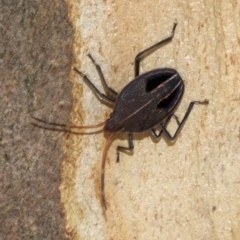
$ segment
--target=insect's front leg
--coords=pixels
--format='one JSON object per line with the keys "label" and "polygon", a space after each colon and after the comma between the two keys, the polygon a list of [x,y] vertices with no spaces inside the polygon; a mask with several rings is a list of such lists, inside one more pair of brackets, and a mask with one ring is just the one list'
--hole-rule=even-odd
{"label": "insect's front leg", "polygon": [[128,134],[128,137],[129,147],[117,146],[117,162],[119,162],[120,158],[120,151],[128,150],[132,150],[134,147],[133,140],[133,136],[132,134]]}
{"label": "insect's front leg", "polygon": [[96,68],[102,83],[106,93],[108,97],[109,98],[115,102],[116,98],[118,93],[112,89],[112,88],[108,86],[107,82],[102,72],[101,67],[97,64],[95,60],[91,55],[92,54],[88,54],[88,56],[92,62],[94,64]]}
{"label": "insect's front leg", "polygon": [[107,103],[111,105],[114,105],[114,100],[104,94],[100,92],[97,88],[87,76],[76,68],[75,67],[73,68],[75,72],[76,72],[81,76],[82,76],[84,81],[89,87],[101,102],[103,102]]}

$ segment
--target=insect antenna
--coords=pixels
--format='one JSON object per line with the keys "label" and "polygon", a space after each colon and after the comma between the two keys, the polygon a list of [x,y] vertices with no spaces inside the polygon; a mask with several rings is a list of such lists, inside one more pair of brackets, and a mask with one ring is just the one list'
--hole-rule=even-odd
{"label": "insect antenna", "polygon": [[105,164],[107,155],[107,151],[111,142],[111,139],[114,134],[113,132],[108,138],[105,144],[105,146],[103,152],[102,158],[101,175],[101,193],[102,203],[104,206],[105,210],[107,210],[107,203],[105,198],[104,187],[105,181],[104,183],[105,177]]}
{"label": "insect antenna", "polygon": [[[58,123],[50,122],[37,118],[32,116],[32,120],[33,119],[37,122],[31,122],[32,125],[43,129],[53,131],[66,132],[76,134],[84,134],[84,133],[76,131],[71,130],[73,129],[85,129],[96,128],[101,127],[105,125],[106,121],[90,126],[78,126],[62,124]],[[88,134],[92,134],[90,133],[85,133]],[[104,129],[100,130],[101,131]],[[42,125],[43,124],[45,125]]]}

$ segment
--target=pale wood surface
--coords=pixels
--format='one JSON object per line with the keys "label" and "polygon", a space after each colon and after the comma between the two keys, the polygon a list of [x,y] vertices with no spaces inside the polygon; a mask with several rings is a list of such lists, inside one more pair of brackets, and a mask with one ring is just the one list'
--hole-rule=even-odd
{"label": "pale wood surface", "polygon": [[[67,136],[65,144],[65,148],[67,156],[63,163],[61,193],[66,215],[67,230],[73,239],[139,239],[240,239],[240,193],[239,189],[240,177],[240,149],[239,145],[240,113],[239,109],[240,93],[239,64],[240,42],[239,1],[176,1],[106,1],[92,0],[79,2],[71,1],[69,5],[71,9],[69,15],[75,29],[75,40],[76,66],[86,73],[98,87],[102,89],[96,70],[86,56],[90,52],[100,65],[111,87],[118,91],[133,78],[133,60],[137,53],[169,35],[174,21],[179,22],[172,42],[145,59],[141,67],[142,72],[161,67],[171,67],[178,70],[185,82],[186,90],[180,106],[177,111],[177,115],[182,118],[190,101],[208,99],[211,103],[207,106],[196,106],[175,143],[170,145],[163,137],[160,141],[153,141],[148,133],[136,137],[134,153],[132,155],[122,154],[120,163],[116,164],[116,145],[127,144],[124,135],[117,134],[108,152],[108,162],[106,168],[106,197],[109,205],[105,219],[100,204],[100,173],[102,153],[106,139],[103,133],[83,136]],[[72,123],[80,125],[91,125],[102,121],[108,117],[110,109],[100,103],[86,85],[82,84],[82,78],[73,73],[76,83],[74,91],[75,105],[72,115]],[[172,133],[177,126],[173,122],[169,126]]]}

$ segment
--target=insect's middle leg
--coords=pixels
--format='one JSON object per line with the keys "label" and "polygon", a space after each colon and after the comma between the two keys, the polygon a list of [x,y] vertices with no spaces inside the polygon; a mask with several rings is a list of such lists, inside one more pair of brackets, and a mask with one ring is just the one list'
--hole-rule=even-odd
{"label": "insect's middle leg", "polygon": [[133,141],[133,137],[132,134],[128,134],[128,137],[129,147],[117,146],[117,161],[118,163],[120,159],[120,155],[119,157],[120,154],[120,151],[128,150],[132,150],[134,147]]}
{"label": "insect's middle leg", "polygon": [[167,43],[171,41],[174,35],[175,30],[177,25],[177,23],[174,23],[172,31],[170,36],[163,40],[144,50],[136,55],[135,60],[135,64],[134,68],[135,72],[135,77],[139,75],[139,70],[140,62],[141,60],[155,51],[162,45]]}

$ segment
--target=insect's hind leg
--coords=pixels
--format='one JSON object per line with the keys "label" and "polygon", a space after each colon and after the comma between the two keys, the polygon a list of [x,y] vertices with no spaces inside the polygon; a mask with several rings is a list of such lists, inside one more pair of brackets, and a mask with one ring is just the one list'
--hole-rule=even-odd
{"label": "insect's hind leg", "polygon": [[[160,138],[163,132],[162,128],[158,134],[155,129],[151,129],[151,133],[154,138]],[[166,128],[172,116],[171,114],[165,121],[163,124],[164,128]]]}
{"label": "insect's hind leg", "polygon": [[95,66],[97,70],[98,74],[100,78],[105,91],[108,97],[111,98],[115,103],[116,98],[118,94],[117,92],[112,89],[112,88],[108,86],[107,82],[103,74],[100,66],[99,66],[91,55],[92,54],[89,54],[87,55]]}
{"label": "insect's hind leg", "polygon": [[[173,117],[176,121],[179,127],[180,123],[180,122],[178,118],[175,114],[170,115],[168,118],[167,118],[163,124],[164,128],[166,129],[167,126],[171,118]],[[151,129],[151,133],[153,137],[158,138],[160,138],[163,132],[162,128],[158,134],[155,129]]]}
{"label": "insect's hind leg", "polygon": [[120,151],[129,150],[133,150],[134,146],[133,141],[133,136],[132,134],[128,134],[128,137],[129,147],[117,146],[117,162],[119,162],[120,158]]}
{"label": "insect's hind leg", "polygon": [[174,35],[175,30],[177,25],[177,23],[174,23],[172,31],[170,36],[163,40],[144,50],[137,54],[135,58],[134,68],[135,72],[135,77],[139,75],[139,70],[140,62],[141,60],[155,51],[162,45],[167,43],[171,41]]}
{"label": "insect's hind leg", "polygon": [[207,100],[203,100],[205,101],[194,101],[190,102],[187,110],[183,118],[178,127],[173,136],[171,136],[171,135],[165,127],[164,125],[160,124],[159,125],[161,129],[161,130],[166,136],[170,141],[172,141],[176,138],[182,127],[186,121],[195,104],[202,104],[206,105],[210,102]]}

